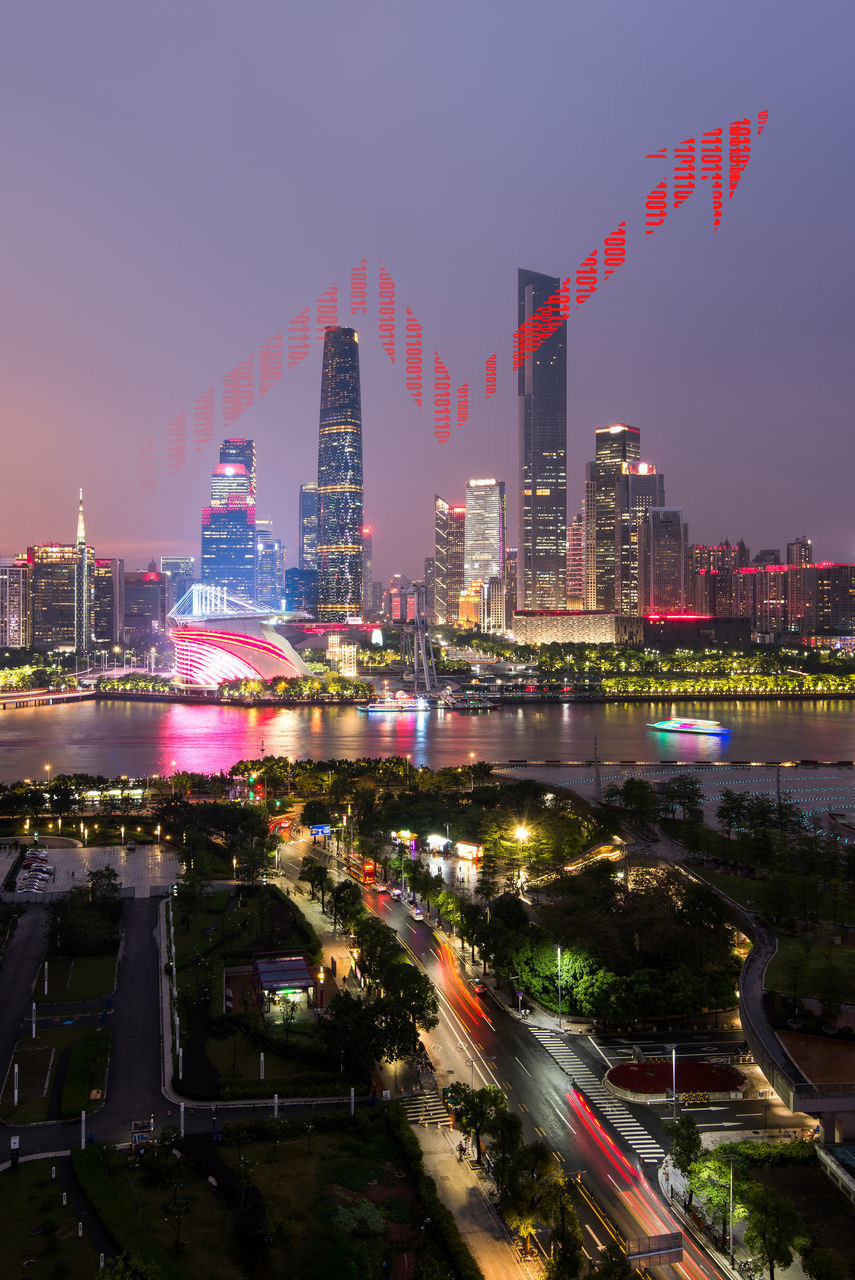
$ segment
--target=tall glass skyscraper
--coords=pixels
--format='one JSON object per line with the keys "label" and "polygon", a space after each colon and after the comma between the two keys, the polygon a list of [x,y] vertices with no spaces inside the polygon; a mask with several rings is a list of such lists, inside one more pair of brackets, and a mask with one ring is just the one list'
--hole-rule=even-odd
{"label": "tall glass skyscraper", "polygon": [[213,468],[211,483],[211,504],[202,508],[201,551],[201,582],[225,588],[230,594],[251,602],[256,597],[257,567],[255,487],[255,450],[253,440],[225,440],[220,449],[220,463]]}
{"label": "tall glass skyscraper", "polygon": [[621,601],[616,598],[616,532],[618,485],[624,471],[624,464],[640,462],[640,430],[624,423],[614,423],[596,430],[596,460],[587,468],[586,501],[587,531],[590,540],[588,565],[593,577],[588,589],[592,601],[588,606],[600,611],[612,612],[620,609]]}
{"label": "tall glass skyscraper", "polygon": [[464,542],[464,589],[477,580],[485,587],[491,577],[498,577],[504,589],[505,572],[506,517],[505,512],[505,483],[494,479],[474,479],[467,482]]}
{"label": "tall glass skyscraper", "polygon": [[[518,598],[523,609],[564,609],[566,605],[566,322],[560,324],[537,352],[525,359],[518,373],[520,485],[520,530],[518,574]],[[518,273],[518,325],[528,322],[560,287],[560,279],[521,269]]]}
{"label": "tall glass skyscraper", "polygon": [[363,561],[363,477],[361,399],[357,332],[350,327],[330,327],[325,332],[321,390],[318,467],[318,614],[321,621],[342,621],[361,612]]}
{"label": "tall glass skyscraper", "polygon": [[302,570],[317,570],[317,533],[318,495],[316,483],[307,483],[300,487],[299,500],[298,567]]}

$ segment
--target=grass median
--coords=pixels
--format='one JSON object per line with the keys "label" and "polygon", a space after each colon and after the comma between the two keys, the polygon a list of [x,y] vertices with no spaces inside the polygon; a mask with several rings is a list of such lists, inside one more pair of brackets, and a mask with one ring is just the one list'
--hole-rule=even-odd
{"label": "grass median", "polygon": [[46,995],[44,981],[44,967],[39,971],[32,998],[38,1003],[58,1004],[100,1000],[110,995],[115,988],[116,954],[94,956],[48,959],[48,982]]}
{"label": "grass median", "polygon": [[78,1215],[72,1205],[62,1205],[62,1187],[58,1177],[52,1180],[51,1171],[58,1163],[54,1157],[43,1160],[22,1163],[16,1171],[8,1170],[0,1175],[0,1200],[3,1206],[3,1274],[17,1276],[31,1270],[34,1275],[64,1277],[68,1280],[90,1280],[98,1274],[99,1255],[87,1236],[78,1237]]}

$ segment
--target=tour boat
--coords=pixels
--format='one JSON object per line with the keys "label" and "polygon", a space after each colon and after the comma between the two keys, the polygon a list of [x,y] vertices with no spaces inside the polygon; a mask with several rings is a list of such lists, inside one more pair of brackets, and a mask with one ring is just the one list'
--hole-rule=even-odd
{"label": "tour boat", "polygon": [[416,697],[404,691],[400,691],[394,696],[386,696],[358,708],[359,712],[379,714],[427,712],[431,709],[429,704],[423,697]]}
{"label": "tour boat", "polygon": [[646,726],[654,729],[666,732],[701,734],[706,735],[725,735],[731,730],[717,721],[700,719],[669,718]]}

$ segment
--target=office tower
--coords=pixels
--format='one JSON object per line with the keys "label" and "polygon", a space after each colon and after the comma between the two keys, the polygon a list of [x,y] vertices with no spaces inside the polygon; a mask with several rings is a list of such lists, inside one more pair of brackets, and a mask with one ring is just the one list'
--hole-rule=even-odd
{"label": "office tower", "polygon": [[505,570],[506,574],[505,593],[505,612],[506,628],[511,628],[513,615],[517,608],[518,592],[518,549],[514,547],[505,547]]}
{"label": "office tower", "polygon": [[76,544],[47,543],[28,548],[27,558],[31,573],[32,629],[32,645],[36,648],[46,650],[58,649],[71,652],[77,648],[79,599],[78,582],[80,567],[80,554]]}
{"label": "office tower", "polygon": [[299,503],[298,564],[299,569],[317,570],[317,536],[318,498],[317,483],[308,483],[300,486]]}
{"label": "office tower", "polygon": [[424,562],[425,608],[427,618],[430,623],[436,622],[435,611],[435,557],[425,557]]}
{"label": "office tower", "polygon": [[[520,482],[519,598],[522,609],[564,609],[566,596],[566,322],[560,323],[535,354],[527,357],[518,371],[518,395]],[[518,273],[518,326],[526,323],[545,305],[560,287],[560,279],[521,269]]]}
{"label": "office tower", "polygon": [[283,608],[284,593],[285,550],[280,540],[275,536],[272,521],[269,517],[256,520],[256,597],[259,602],[270,609],[279,610]]}
{"label": "office tower", "polygon": [[91,639],[91,589],[90,584],[93,565],[94,553],[86,543],[83,501],[83,491],[81,487],[79,494],[76,546],[78,567],[75,596],[75,649],[80,654],[85,654],[90,647]]}
{"label": "office tower", "polygon": [[732,545],[726,538],[721,544],[710,545],[692,544],[689,549],[688,603],[693,612],[721,617],[736,616],[733,605],[733,575],[734,571],[748,566],[749,554],[743,539]]}
{"label": "office tower", "polygon": [[249,495],[254,502],[256,498],[256,481],[257,477],[256,458],[256,450],[254,440],[242,438],[226,439],[221,443],[219,459],[221,464],[243,466],[249,481]]}
{"label": "office tower", "polygon": [[567,535],[567,608],[579,610],[585,609],[585,524],[583,514],[579,511],[568,524]]}
{"label": "office tower", "polygon": [[362,558],[363,494],[362,431],[358,336],[352,328],[330,327],[325,332],[321,387],[318,465],[318,612],[320,621],[337,622],[360,614],[362,601]]}
{"label": "office tower", "polygon": [[787,564],[797,566],[809,565],[813,563],[813,557],[812,544],[806,536],[802,535],[792,542],[787,544]]}
{"label": "office tower", "polygon": [[32,644],[31,609],[30,591],[31,573],[30,567],[24,558],[0,558],[0,645],[5,649],[29,649]]}
{"label": "office tower", "polygon": [[173,597],[176,602],[180,600],[191,587],[195,579],[195,557],[184,557],[162,556],[160,560],[160,571],[171,579]]}
{"label": "office tower", "polygon": [[588,612],[596,611],[597,606],[596,577],[596,477],[597,471],[595,462],[586,463],[583,504],[585,572],[584,609]]}
{"label": "office tower", "polygon": [[225,440],[220,448],[221,461],[212,469],[210,505],[202,508],[201,551],[201,582],[225,589],[229,594],[248,601],[255,600],[257,581],[256,510],[255,503],[255,450],[253,440]]}
{"label": "office tower", "polygon": [[650,508],[645,514],[640,524],[639,537],[639,613],[679,614],[686,611],[686,593],[688,530],[680,510],[671,508]]}
{"label": "office tower", "polygon": [[170,578],[158,571],[156,563],[153,559],[145,571],[125,572],[124,640],[127,645],[146,651],[166,637],[166,616],[172,605],[172,583]]}
{"label": "office tower", "polygon": [[617,488],[625,464],[640,461],[640,429],[621,423],[614,423],[595,430],[596,450],[594,463],[588,465],[586,476],[586,505],[588,509],[588,529],[594,537],[593,555],[589,557],[589,568],[593,575],[593,582],[588,583],[588,593],[595,609],[608,612],[619,612],[619,601],[615,596],[616,566]]}
{"label": "office tower", "polygon": [[287,610],[306,613],[316,616],[318,603],[317,569],[303,569],[294,567],[286,569],[284,577],[285,591],[285,606]]}
{"label": "office tower", "polygon": [[486,584],[490,577],[498,577],[504,583],[504,551],[506,539],[505,482],[493,479],[474,479],[467,482],[464,530],[464,588],[477,580]]}
{"label": "office tower", "polygon": [[501,634],[507,629],[506,586],[505,580],[495,575],[487,580],[484,591],[484,602],[481,625],[483,630],[490,633]]}
{"label": "office tower", "polygon": [[617,480],[615,491],[615,612],[629,616],[638,614],[638,546],[640,526],[649,508],[665,506],[664,478],[657,474],[655,464],[640,462],[624,462]]}
{"label": "office tower", "polygon": [[435,541],[434,567],[435,583],[435,618],[439,625],[451,624],[459,618],[459,597],[464,585],[464,563],[466,506],[453,506],[437,495],[435,499],[435,517],[434,521]]}
{"label": "office tower", "polygon": [[365,525],[362,529],[362,543],[363,547],[362,564],[362,603],[361,612],[363,616],[367,616],[371,611],[373,600],[373,527]]}
{"label": "office tower", "polygon": [[434,524],[434,619],[437,624],[444,625],[448,620],[447,614],[448,602],[447,575],[447,547],[450,504],[435,494]]}
{"label": "office tower", "polygon": [[124,561],[120,559],[104,559],[96,558],[93,565],[92,584],[92,633],[94,645],[112,648],[120,642],[124,620]]}

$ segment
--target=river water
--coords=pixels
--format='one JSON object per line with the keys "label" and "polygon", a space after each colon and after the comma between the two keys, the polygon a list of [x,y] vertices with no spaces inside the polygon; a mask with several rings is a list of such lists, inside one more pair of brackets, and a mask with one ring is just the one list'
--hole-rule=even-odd
{"label": "river water", "polygon": [[[500,763],[517,759],[584,760],[593,757],[595,739],[600,760],[653,761],[661,760],[718,761],[855,760],[855,700],[734,702],[591,704],[581,703],[503,708],[479,716],[439,710],[424,714],[366,715],[351,707],[245,708],[154,702],[91,701],[0,712],[0,779],[41,778],[67,771],[142,777],[185,769],[202,772],[227,771],[236,760],[269,754],[316,758],[409,755],[414,765],[442,766],[468,764],[471,757]],[[649,729],[647,723],[673,715],[719,720],[732,731],[722,738],[667,734]]]}

